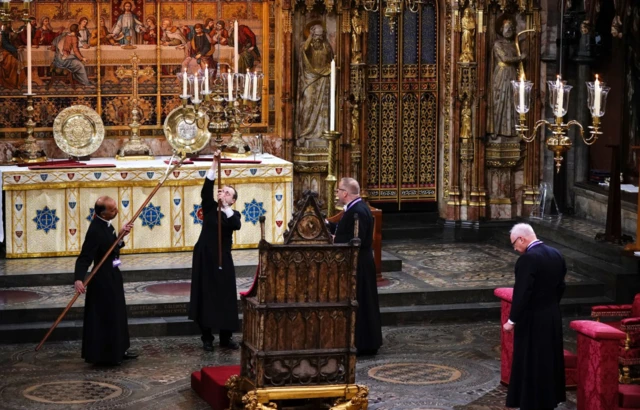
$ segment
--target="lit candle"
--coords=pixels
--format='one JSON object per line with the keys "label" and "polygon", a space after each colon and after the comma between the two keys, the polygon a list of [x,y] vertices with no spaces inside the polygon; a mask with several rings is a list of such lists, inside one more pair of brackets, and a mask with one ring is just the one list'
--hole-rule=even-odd
{"label": "lit candle", "polygon": [[335,131],[335,100],[336,78],[336,71],[335,60],[332,60],[331,64],[330,79],[330,131]]}
{"label": "lit candle", "polygon": [[520,79],[519,88],[519,102],[520,112],[523,113],[525,112],[525,90],[524,75],[521,75]]}
{"label": "lit candle", "polygon": [[188,94],[187,93],[187,68],[184,68],[183,75],[183,96],[185,96],[185,98]]}
{"label": "lit candle", "polygon": [[[27,86],[28,88],[27,93],[32,95],[32,49],[31,51],[32,43],[32,30],[30,20],[27,23],[27,81]],[[28,4],[26,1],[25,4],[28,8]]]}
{"label": "lit candle", "polygon": [[208,68],[208,64],[206,64],[205,67],[204,77],[204,81],[205,93],[209,94],[209,79]]}
{"label": "lit candle", "polygon": [[229,101],[233,100],[233,73],[229,72],[227,73],[228,85],[228,99]]}
{"label": "lit candle", "polygon": [[194,102],[197,101],[199,101],[199,90],[198,79],[197,75],[198,74],[194,75]]}
{"label": "lit candle", "polygon": [[562,117],[563,105],[563,84],[560,78],[560,75],[557,76],[556,87],[557,98],[556,101],[556,117]]}
{"label": "lit candle", "polygon": [[247,69],[245,77],[244,88],[244,93],[243,98],[245,99],[249,99],[250,95],[249,94],[251,79],[249,69]]}
{"label": "lit candle", "polygon": [[253,83],[253,99],[257,101],[257,93],[258,77],[257,70],[254,74]]}
{"label": "lit candle", "polygon": [[238,73],[238,66],[239,54],[238,52],[239,48],[238,41],[239,43],[238,34],[238,22],[236,19],[234,22],[234,72]]}
{"label": "lit candle", "polygon": [[599,116],[600,116],[601,94],[601,88],[600,83],[598,79],[598,75],[596,73],[595,77],[594,88],[594,107],[593,112],[594,110],[594,115]]}

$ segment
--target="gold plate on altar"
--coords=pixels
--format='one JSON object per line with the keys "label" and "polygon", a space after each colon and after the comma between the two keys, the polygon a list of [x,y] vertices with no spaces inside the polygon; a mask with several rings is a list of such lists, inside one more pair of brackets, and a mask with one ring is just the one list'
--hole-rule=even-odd
{"label": "gold plate on altar", "polygon": [[207,115],[202,112],[196,112],[194,109],[180,106],[169,113],[164,122],[164,133],[168,142],[177,153],[195,153],[203,149],[209,142],[211,135],[207,129],[209,120]]}
{"label": "gold plate on altar", "polygon": [[105,132],[104,125],[99,114],[90,107],[82,105],[75,105],[66,108],[59,113],[55,119],[53,125],[53,131],[55,142],[61,150],[71,156],[78,157],[91,155],[99,148],[104,138]]}

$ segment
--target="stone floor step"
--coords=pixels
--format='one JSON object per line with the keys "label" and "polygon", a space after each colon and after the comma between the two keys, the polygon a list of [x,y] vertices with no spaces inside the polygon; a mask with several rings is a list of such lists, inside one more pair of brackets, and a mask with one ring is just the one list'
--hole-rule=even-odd
{"label": "stone floor step", "polygon": [[[76,257],[59,257],[55,258],[19,259],[0,259],[0,288],[19,287],[68,285],[73,282]],[[168,253],[122,255],[123,264],[121,268],[124,282],[180,280],[186,280],[191,278],[192,252],[176,252]],[[258,250],[234,250],[233,255],[237,277],[254,277],[257,265]],[[382,255],[382,272],[402,271],[402,260],[383,250]]]}
{"label": "stone floor step", "polygon": [[[382,326],[395,326],[407,324],[428,323],[441,323],[483,321],[495,319],[500,316],[500,301],[489,303],[476,303],[414,306],[390,307],[381,308]],[[129,330],[131,338],[142,337],[147,337],[199,335],[199,328],[185,316],[166,316],[162,317],[129,318]],[[0,344],[17,343],[34,343],[34,347],[44,336],[53,322],[33,322],[31,323],[5,324],[0,325]],[[599,297],[592,298],[575,298],[563,299],[561,305],[564,317],[585,316],[589,310],[590,306],[611,303],[610,299]],[[82,339],[82,320],[63,320],[54,331],[50,337],[49,341],[74,340]]]}

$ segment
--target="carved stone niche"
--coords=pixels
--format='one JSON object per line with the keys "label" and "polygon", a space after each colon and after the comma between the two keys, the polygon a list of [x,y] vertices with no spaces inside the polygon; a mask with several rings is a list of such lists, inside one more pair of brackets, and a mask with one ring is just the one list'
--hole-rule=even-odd
{"label": "carved stone niche", "polygon": [[305,191],[310,191],[317,192],[323,200],[323,206],[327,200],[326,183],[328,160],[328,148],[326,147],[315,147],[311,148],[303,147],[295,147],[293,156],[294,170],[294,198],[298,199],[302,198]]}
{"label": "carved stone niche", "polygon": [[[360,240],[356,237],[348,244],[334,244],[321,212],[317,193],[305,192],[304,198],[297,202],[297,211],[288,225],[282,245],[268,243],[263,237],[259,245],[259,267],[252,289],[242,299],[244,316],[240,379],[234,387],[233,397],[250,397],[254,391],[262,404],[276,400],[308,398],[332,398],[341,401],[350,401],[353,409],[366,409],[366,388],[355,385],[356,350],[354,345],[356,302],[356,271]],[[365,397],[363,408],[355,403],[358,392]],[[265,232],[263,219],[260,226]]]}

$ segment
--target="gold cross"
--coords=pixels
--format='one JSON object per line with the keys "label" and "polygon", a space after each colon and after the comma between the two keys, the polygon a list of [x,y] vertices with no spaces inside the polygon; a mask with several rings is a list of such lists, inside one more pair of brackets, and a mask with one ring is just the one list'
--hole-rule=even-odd
{"label": "gold cross", "polygon": [[146,67],[143,69],[139,69],[138,64],[139,60],[138,55],[134,53],[131,60],[132,62],[132,69],[126,69],[121,66],[116,69],[115,75],[119,78],[131,77],[133,85],[133,97],[131,103],[136,106],[138,102],[138,78],[144,76],[149,77],[153,76],[155,72],[152,67]]}

